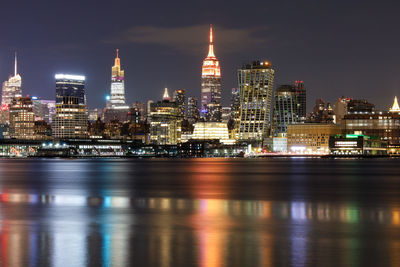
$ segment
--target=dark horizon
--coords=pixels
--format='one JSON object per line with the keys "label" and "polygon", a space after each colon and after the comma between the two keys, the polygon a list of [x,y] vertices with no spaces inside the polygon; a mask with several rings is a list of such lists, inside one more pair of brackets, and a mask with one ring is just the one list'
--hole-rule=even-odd
{"label": "dark horizon", "polygon": [[309,112],[313,106],[316,98],[321,98],[332,103],[341,96],[366,99],[377,105],[378,109],[386,110],[391,106],[394,96],[399,94],[399,77],[395,74],[400,65],[400,39],[396,29],[398,25],[397,13],[400,3],[389,3],[378,6],[374,3],[340,1],[333,3],[322,3],[315,1],[277,3],[270,1],[259,3],[251,1],[244,6],[238,1],[234,1],[228,6],[221,1],[190,3],[178,1],[173,3],[159,1],[150,3],[135,3],[128,1],[88,1],[84,2],[72,1],[57,4],[51,1],[32,3],[21,1],[7,1],[1,5],[6,11],[0,19],[0,28],[3,38],[0,42],[0,80],[4,82],[13,71],[13,52],[18,51],[19,70],[21,74],[23,94],[40,96],[44,99],[55,99],[55,73],[84,74],[87,79],[87,91],[88,107],[105,107],[105,95],[109,94],[111,69],[115,55],[115,48],[120,48],[121,63],[126,75],[126,89],[127,103],[161,99],[164,86],[171,90],[185,88],[188,96],[199,97],[201,65],[207,51],[209,25],[214,24],[215,52],[221,63],[224,105],[229,104],[231,88],[237,87],[236,70],[245,62],[259,59],[271,61],[276,71],[275,85],[290,83],[296,80],[303,80],[308,91],[307,102]]}

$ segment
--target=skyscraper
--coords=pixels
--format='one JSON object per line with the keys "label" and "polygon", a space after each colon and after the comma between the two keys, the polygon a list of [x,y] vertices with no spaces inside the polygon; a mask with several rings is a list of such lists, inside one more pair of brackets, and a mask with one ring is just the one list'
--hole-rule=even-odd
{"label": "skyscraper", "polygon": [[181,142],[181,130],[182,118],[179,106],[174,102],[168,100],[164,100],[154,103],[150,103],[150,142],[154,144],[165,145],[173,145],[177,144]]}
{"label": "skyscraper", "polygon": [[219,62],[214,53],[213,38],[213,31],[210,25],[210,29],[209,38],[210,38],[209,51],[207,57],[204,59],[202,67],[201,95],[201,117],[208,121],[221,121],[221,96],[222,92],[221,83],[221,74]]}
{"label": "skyscraper", "polygon": [[303,81],[296,80],[294,86],[294,90],[296,97],[296,109],[297,121],[300,122],[305,122],[306,120],[307,113],[306,108],[306,89],[304,85]]}
{"label": "skyscraper", "polygon": [[10,122],[9,133],[11,138],[22,139],[35,139],[34,130],[35,120],[35,116],[33,110],[33,104],[31,98],[27,97],[14,97],[11,102],[10,109]]}
{"label": "skyscraper", "polygon": [[114,66],[112,67],[111,84],[111,91],[110,100],[111,108],[114,109],[128,109],[130,108],[126,105],[125,94],[124,74],[124,70],[121,69],[121,65],[119,55],[119,48],[115,51],[117,52]]}
{"label": "skyscraper", "polygon": [[53,120],[53,137],[56,139],[63,139],[86,138],[87,134],[88,119],[86,113],[85,79],[86,76],[62,74],[55,74],[56,84],[56,113]]}
{"label": "skyscraper", "polygon": [[269,136],[271,125],[271,105],[274,77],[274,70],[269,62],[264,62],[256,61],[251,64],[247,64],[238,70],[238,76],[240,103],[239,111],[238,115],[239,117],[235,126],[237,137],[239,140],[259,143]]}
{"label": "skyscraper", "polygon": [[198,99],[195,97],[188,97],[188,101],[187,116],[189,123],[193,124],[198,121],[199,117]]}
{"label": "skyscraper", "polygon": [[125,93],[124,72],[121,68],[121,64],[119,56],[119,48],[116,51],[116,56],[114,66],[112,66],[111,77],[111,93],[109,99],[107,98],[106,108],[104,114],[104,121],[109,122],[113,120],[117,120],[123,122],[127,120],[129,109],[130,106],[126,105]]}
{"label": "skyscraper", "polygon": [[2,106],[10,105],[14,97],[21,97],[22,95],[22,89],[21,91],[22,81],[21,77],[18,73],[17,68],[17,56],[15,53],[14,72],[14,76],[11,76],[7,81],[3,82],[2,91]]}
{"label": "skyscraper", "polygon": [[184,117],[186,115],[185,112],[185,99],[186,101],[185,93],[185,89],[178,89],[180,90],[175,90],[173,96],[173,100],[178,106],[181,112],[181,116]]}
{"label": "skyscraper", "polygon": [[298,105],[297,101],[296,92],[292,85],[281,85],[276,89],[274,97],[274,130],[274,134],[286,134],[287,130],[287,125],[295,123],[298,121]]}
{"label": "skyscraper", "polygon": [[240,102],[239,88],[232,88],[232,92],[230,104],[231,110],[231,122],[230,120],[229,128],[231,129],[232,135],[233,136],[236,138],[238,137],[238,132],[237,134],[238,127],[236,127],[239,122],[239,118]]}

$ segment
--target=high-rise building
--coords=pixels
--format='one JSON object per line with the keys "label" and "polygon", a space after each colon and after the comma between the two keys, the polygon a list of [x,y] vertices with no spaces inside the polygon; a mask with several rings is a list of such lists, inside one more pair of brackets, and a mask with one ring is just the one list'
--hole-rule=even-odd
{"label": "high-rise building", "polygon": [[147,119],[147,110],[146,103],[138,102],[137,101],[132,104],[132,107],[138,110],[139,112],[139,121],[142,122],[146,121]]}
{"label": "high-rise building", "polygon": [[0,124],[7,124],[9,121],[9,106],[7,105],[5,105],[0,107]]}
{"label": "high-rise building", "polygon": [[155,102],[152,100],[148,100],[147,103],[147,121],[150,122],[151,118],[151,104]]}
{"label": "high-rise building", "polygon": [[56,84],[56,113],[53,119],[53,137],[56,139],[65,139],[86,138],[88,129],[88,120],[86,112],[85,80],[85,76],[62,74],[55,74]]}
{"label": "high-rise building", "polygon": [[287,131],[287,126],[294,123],[298,122],[298,113],[297,115],[298,110],[297,95],[295,88],[291,85],[281,85],[276,89],[274,97],[274,117],[273,115],[274,121],[274,134],[282,134],[286,135]]}
{"label": "high-rise building", "polygon": [[114,66],[112,67],[111,84],[110,104],[112,109],[128,109],[130,108],[126,105],[125,94],[124,74],[124,70],[121,69],[121,64],[119,56],[119,49],[116,49],[117,52]]}
{"label": "high-rise building", "polygon": [[106,108],[104,114],[104,121],[109,122],[112,120],[117,120],[121,122],[125,121],[129,111],[129,107],[126,103],[125,95],[124,70],[121,69],[121,62],[119,56],[119,48],[116,51],[116,56],[114,66],[112,66],[111,77],[111,93],[109,99],[107,99],[107,103]]}
{"label": "high-rise building", "polygon": [[219,62],[214,53],[213,38],[213,31],[211,26],[209,36],[210,40],[208,56],[204,59],[202,67],[201,96],[201,117],[208,121],[221,121],[221,97],[222,93],[221,80],[221,73],[220,66]]}
{"label": "high-rise building", "polygon": [[306,120],[307,113],[306,108],[306,89],[304,85],[303,81],[296,80],[293,89],[295,93],[296,99],[296,111],[297,121],[300,122],[305,122]]}
{"label": "high-rise building", "polygon": [[234,114],[238,114],[240,106],[240,100],[239,89],[237,88],[232,88],[231,101],[230,105],[232,114],[232,118],[234,118],[239,117]]}
{"label": "high-rise building", "polygon": [[198,98],[194,97],[188,97],[188,101],[187,116],[189,123],[193,124],[198,121],[199,117]]}
{"label": "high-rise building", "polygon": [[243,141],[249,141],[258,143],[263,141],[263,139],[269,136],[271,125],[271,104],[275,71],[274,70],[269,62],[264,62],[256,61],[251,64],[247,64],[238,70],[238,77],[240,101],[239,113],[238,114],[239,117],[235,126],[237,138]]}
{"label": "high-rise building", "polygon": [[185,112],[185,99],[186,101],[185,93],[185,89],[178,89],[180,90],[175,90],[173,96],[173,100],[178,106],[181,112],[181,116],[184,117],[186,115]]}
{"label": "high-rise building", "polygon": [[44,100],[40,99],[37,97],[32,97],[33,106],[33,110],[35,114],[36,118],[36,120],[43,120],[47,123],[51,124],[52,123],[52,119],[55,113],[55,101],[53,100]]}
{"label": "high-rise building", "polygon": [[173,145],[177,144],[181,142],[181,128],[182,118],[179,107],[175,102],[171,102],[167,100],[159,101],[160,102],[150,104],[150,142],[154,144],[165,145]]}
{"label": "high-rise building", "polygon": [[17,57],[15,53],[14,72],[14,76],[11,76],[7,81],[3,82],[2,91],[2,106],[10,105],[14,97],[21,97],[22,95],[22,89],[21,91],[22,81],[21,77],[18,73],[17,68]]}
{"label": "high-rise building", "polygon": [[21,139],[35,139],[34,130],[35,120],[35,116],[33,110],[33,105],[32,101],[30,97],[14,97],[11,102],[10,107],[10,123],[9,132],[10,138]]}

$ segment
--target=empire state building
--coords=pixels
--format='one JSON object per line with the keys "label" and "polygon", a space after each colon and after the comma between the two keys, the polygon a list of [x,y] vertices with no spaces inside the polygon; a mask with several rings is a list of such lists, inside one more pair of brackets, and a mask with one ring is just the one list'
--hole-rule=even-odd
{"label": "empire state building", "polygon": [[129,109],[129,106],[126,105],[125,94],[124,72],[125,71],[121,69],[121,65],[119,55],[119,49],[117,49],[117,53],[114,66],[112,67],[111,84],[111,92],[110,99],[111,109]]}
{"label": "empire state building", "polygon": [[208,121],[221,121],[221,96],[222,92],[221,85],[221,73],[220,66],[219,62],[214,53],[213,36],[213,31],[212,26],[210,26],[209,41],[209,49],[207,57],[204,59],[202,67],[201,88],[201,117]]}

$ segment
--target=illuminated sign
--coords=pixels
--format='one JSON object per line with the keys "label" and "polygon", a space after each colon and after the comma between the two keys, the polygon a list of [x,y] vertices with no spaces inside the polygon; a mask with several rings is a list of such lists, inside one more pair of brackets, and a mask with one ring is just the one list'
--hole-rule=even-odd
{"label": "illuminated sign", "polygon": [[357,147],[357,141],[335,141],[335,146],[340,147]]}
{"label": "illuminated sign", "polygon": [[85,76],[79,75],[60,74],[56,74],[55,77],[55,79],[59,79],[72,80],[84,81],[85,80]]}

